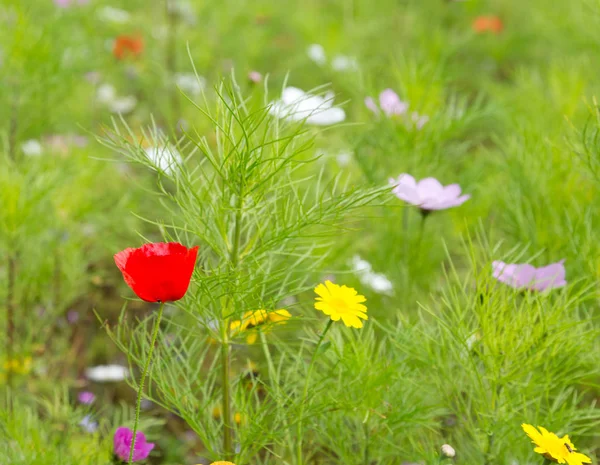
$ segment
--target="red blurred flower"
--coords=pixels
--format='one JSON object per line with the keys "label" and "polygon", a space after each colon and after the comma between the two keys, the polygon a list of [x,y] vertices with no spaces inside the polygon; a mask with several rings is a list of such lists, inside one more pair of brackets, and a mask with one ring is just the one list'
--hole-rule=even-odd
{"label": "red blurred flower", "polygon": [[502,31],[504,27],[503,23],[499,17],[495,16],[479,16],[473,21],[472,26],[473,30],[478,33],[491,32],[498,34]]}
{"label": "red blurred flower", "polygon": [[114,56],[118,59],[123,59],[126,55],[130,55],[134,57],[138,56],[142,53],[144,48],[144,44],[143,40],[140,36],[136,36],[120,35],[115,39],[113,47],[113,52]]}
{"label": "red blurred flower", "polygon": [[149,302],[157,302],[176,301],[182,298],[187,291],[195,265],[198,250],[198,246],[189,249],[181,244],[177,243],[148,243],[137,249],[129,248],[114,255],[116,265],[121,271],[125,281],[140,299]]}

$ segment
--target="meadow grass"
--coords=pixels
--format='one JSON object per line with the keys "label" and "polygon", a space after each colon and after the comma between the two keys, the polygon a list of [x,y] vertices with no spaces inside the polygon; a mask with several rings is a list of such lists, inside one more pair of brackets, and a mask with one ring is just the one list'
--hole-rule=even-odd
{"label": "meadow grass", "polygon": [[[600,5],[597,0],[545,1],[344,0],[187,2],[183,0],[3,0],[0,9],[0,332],[0,464],[105,464],[126,462],[112,442],[116,429],[123,426],[142,432],[155,446],[144,462],[158,465],[195,464],[226,460],[238,464],[439,464],[522,465],[564,460],[580,464],[566,439],[557,439],[561,454],[536,454],[521,424],[540,425],[573,442],[594,464],[600,456],[598,281],[600,277],[597,189],[600,178],[600,128],[596,55]],[[140,301],[123,282],[112,256],[121,250],[163,240],[200,248],[185,298],[158,304]],[[328,317],[350,306],[347,295],[315,308],[317,284],[329,281],[355,289],[366,298],[367,318],[360,329]],[[407,180],[401,173],[460,186],[468,200],[427,208],[425,203],[405,201],[414,191],[394,186]],[[539,266],[564,263],[566,282],[535,288],[535,281],[506,278],[498,261]],[[77,400],[83,390],[96,397],[89,406]]]}

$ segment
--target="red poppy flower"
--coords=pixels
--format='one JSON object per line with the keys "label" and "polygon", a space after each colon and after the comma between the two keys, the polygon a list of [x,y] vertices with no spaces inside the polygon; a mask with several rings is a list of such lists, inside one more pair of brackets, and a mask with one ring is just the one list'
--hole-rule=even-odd
{"label": "red poppy flower", "polygon": [[143,51],[144,47],[144,43],[142,38],[138,36],[119,35],[115,40],[113,47],[113,52],[114,56],[118,59],[123,59],[127,55],[131,55],[135,57],[139,56]]}
{"label": "red poppy flower", "polygon": [[498,34],[502,31],[504,27],[503,23],[499,17],[495,16],[479,16],[473,21],[472,26],[473,30],[478,33],[491,32]]}
{"label": "red poppy flower", "polygon": [[122,273],[125,281],[140,299],[149,302],[157,302],[176,301],[182,298],[187,291],[195,265],[198,250],[198,246],[189,249],[181,244],[177,243],[148,243],[137,249],[129,248],[114,255],[115,263]]}

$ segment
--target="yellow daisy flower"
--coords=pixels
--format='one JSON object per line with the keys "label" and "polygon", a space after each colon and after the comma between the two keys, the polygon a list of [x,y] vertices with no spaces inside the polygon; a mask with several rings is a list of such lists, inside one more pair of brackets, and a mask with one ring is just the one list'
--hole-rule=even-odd
{"label": "yellow daisy flower", "polygon": [[577,452],[575,447],[566,434],[562,439],[555,434],[548,431],[539,425],[537,429],[531,425],[527,424],[521,424],[522,428],[536,446],[534,452],[542,455],[546,458],[562,464],[565,463],[569,465],[582,465],[586,463],[592,463],[591,459],[585,455]]}
{"label": "yellow daisy flower", "polygon": [[323,284],[319,284],[314,290],[318,297],[316,297],[315,309],[323,311],[327,315],[334,321],[342,320],[347,327],[362,328],[363,326],[361,319],[367,320],[367,307],[361,303],[367,301],[364,296],[358,294],[356,290],[352,288],[335,284],[328,280]]}
{"label": "yellow daisy flower", "polygon": [[[263,309],[259,310],[245,312],[241,320],[235,320],[230,323],[230,330],[235,334],[245,331],[267,324],[267,323],[280,324],[286,323],[292,316],[287,310],[282,309],[274,310],[272,313]],[[247,335],[246,340],[247,344],[253,344],[256,342],[258,335],[256,332],[252,332]],[[263,328],[263,332],[268,332],[268,328]]]}

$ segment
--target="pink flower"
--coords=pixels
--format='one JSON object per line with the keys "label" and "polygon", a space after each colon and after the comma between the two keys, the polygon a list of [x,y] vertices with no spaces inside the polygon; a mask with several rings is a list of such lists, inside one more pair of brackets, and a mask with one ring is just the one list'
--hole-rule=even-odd
{"label": "pink flower", "polygon": [[64,8],[69,6],[71,2],[71,0],[54,0],[55,5],[59,7]]}
{"label": "pink flower", "polygon": [[[114,435],[114,453],[123,461],[127,462],[129,458],[133,436],[133,431],[125,427],[118,427]],[[137,432],[135,442],[133,457],[133,462],[146,459],[155,446],[155,443],[147,443],[145,435],[141,432]]]}
{"label": "pink flower", "polygon": [[409,104],[400,100],[399,96],[391,89],[388,88],[381,92],[379,96],[379,108],[372,97],[367,97],[365,100],[365,104],[374,114],[379,115],[381,109],[388,118],[395,115],[404,115],[408,109]]}
{"label": "pink flower", "polygon": [[259,83],[261,82],[263,78],[262,74],[257,71],[252,71],[248,73],[248,78],[251,82],[255,83]]}
{"label": "pink flower", "polygon": [[390,183],[393,184],[393,192],[398,198],[418,207],[422,210],[426,212],[437,210],[441,210],[461,205],[470,198],[470,195],[461,195],[461,187],[457,184],[452,184],[444,186],[437,180],[431,177],[422,179],[418,183],[413,176],[406,174],[402,174],[395,180],[390,178]]}
{"label": "pink flower", "polygon": [[529,264],[508,264],[501,261],[495,261],[492,263],[493,271],[493,277],[499,281],[517,289],[526,289],[540,291],[566,286],[564,260],[557,262],[544,267],[537,268]]}
{"label": "pink flower", "polygon": [[78,397],[78,401],[83,404],[88,405],[92,404],[95,400],[95,396],[92,392],[86,391],[84,391],[79,393]]}

